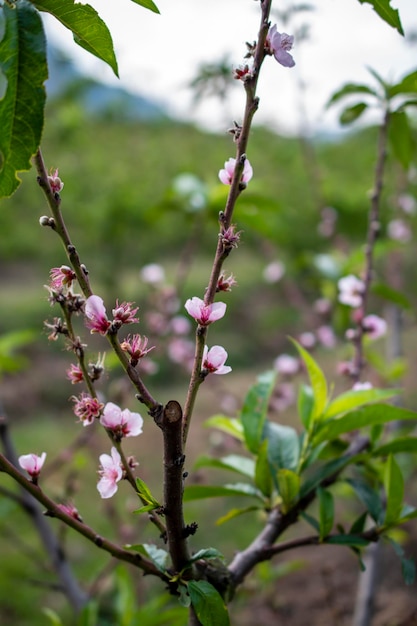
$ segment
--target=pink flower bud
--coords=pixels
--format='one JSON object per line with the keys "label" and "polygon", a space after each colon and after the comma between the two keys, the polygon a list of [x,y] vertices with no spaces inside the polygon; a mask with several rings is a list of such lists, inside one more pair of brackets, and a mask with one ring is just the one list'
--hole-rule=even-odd
{"label": "pink flower bud", "polygon": [[64,184],[61,179],[60,179],[58,174],[59,174],[58,168],[57,167],[54,171],[50,170],[50,175],[48,175],[48,181],[50,185],[51,189],[54,194],[58,193],[59,194],[62,190],[64,186]]}
{"label": "pink flower bud", "polygon": [[20,466],[35,480],[39,475],[43,465],[46,457],[46,453],[44,452],[39,456],[33,453],[28,454],[20,456],[18,460]]}
{"label": "pink flower bud", "polygon": [[96,295],[93,295],[86,299],[85,308],[85,314],[87,318],[86,325],[92,333],[99,333],[103,335],[107,334],[108,330],[110,326],[110,322],[107,317],[106,309],[102,298]]}

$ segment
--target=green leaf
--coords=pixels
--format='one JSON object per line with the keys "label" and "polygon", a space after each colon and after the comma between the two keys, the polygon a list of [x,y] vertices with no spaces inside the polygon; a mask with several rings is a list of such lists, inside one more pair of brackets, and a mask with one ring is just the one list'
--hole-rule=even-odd
{"label": "green leaf", "polygon": [[413,560],[405,558],[404,550],[401,545],[389,536],[387,538],[393,547],[395,552],[400,559],[401,560],[402,572],[404,580],[407,585],[413,584],[415,579],[415,564]]}
{"label": "green leaf", "polygon": [[324,543],[329,544],[333,544],[349,546],[356,547],[361,547],[369,545],[369,540],[362,537],[349,534],[341,534],[328,537],[324,540]]}
{"label": "green leaf", "polygon": [[49,619],[52,626],[63,626],[61,619],[57,613],[51,609],[47,607],[43,607],[42,609],[42,613]]}
{"label": "green leaf", "polygon": [[0,101],[0,197],[7,197],[14,193],[21,182],[16,173],[31,169],[30,160],[39,147],[44,121],[45,92],[44,83],[47,77],[46,43],[41,19],[38,13],[29,2],[22,0],[12,9],[6,4],[0,5],[0,11],[5,23],[5,33],[0,42],[0,72],[2,76],[2,88],[3,96]]}
{"label": "green leaf", "polygon": [[156,509],[161,507],[160,503],[155,499],[151,493],[149,488],[143,480],[138,477],[136,480],[136,486],[138,495],[145,504],[146,506],[133,512],[142,513],[146,509],[147,511]]}
{"label": "green leaf", "polygon": [[370,515],[377,524],[381,522],[383,510],[383,506],[379,491],[373,489],[368,485],[362,481],[351,479],[347,479],[347,481],[352,487],[361,501],[366,507]]}
{"label": "green leaf", "polygon": [[216,525],[220,525],[234,518],[247,513],[260,510],[260,506],[251,506],[244,508],[236,508],[232,509],[222,516],[216,520]]}
{"label": "green leaf", "polygon": [[372,89],[368,86],[363,84],[347,83],[340,89],[333,94],[325,106],[328,108],[340,100],[347,96],[363,94],[367,94],[378,98],[378,94]]}
{"label": "green leaf", "polygon": [[323,481],[332,476],[339,473],[344,467],[353,462],[355,462],[356,456],[351,457],[345,456],[330,461],[317,469],[307,478],[300,491],[300,499],[317,488]]}
{"label": "green leaf", "polygon": [[372,388],[372,389],[353,391],[351,390],[341,394],[329,405],[323,418],[328,419],[347,412],[366,404],[372,403],[389,399],[400,394],[402,390],[398,389],[378,389]]}
{"label": "green leaf", "polygon": [[300,476],[291,470],[285,469],[280,469],[277,473],[277,481],[279,494],[282,499],[282,509],[283,513],[287,513],[294,505],[297,502],[300,490]]}
{"label": "green leaf", "polygon": [[382,283],[374,283],[371,288],[372,293],[390,302],[392,302],[400,307],[408,310],[412,308],[411,302],[408,297],[399,291],[392,288]]}
{"label": "green leaf", "polygon": [[332,530],[334,522],[334,501],[332,493],[329,490],[319,487],[317,491],[319,506],[319,529],[320,541],[323,541]]}
{"label": "green leaf", "polygon": [[394,28],[402,35],[404,35],[403,29],[401,23],[398,10],[394,9],[390,6],[390,0],[358,0],[362,4],[367,3],[371,4],[373,8],[376,12],[386,23]]}
{"label": "green leaf", "polygon": [[404,491],[404,479],[400,468],[395,460],[394,456],[390,454],[386,467],[384,478],[384,483],[387,499],[384,525],[389,526],[395,524],[401,515],[403,505]]}
{"label": "green leaf", "polygon": [[405,436],[393,440],[373,450],[372,455],[373,457],[382,456],[386,456],[386,455],[404,452],[413,453],[417,452],[417,437]]}
{"label": "green leaf", "polygon": [[326,379],[320,367],[310,354],[299,344],[296,341],[292,340],[306,366],[312,388],[314,399],[314,408],[311,417],[311,423],[313,424],[323,413],[328,400],[327,393],[327,384]]}
{"label": "green leaf", "polygon": [[206,549],[202,549],[197,552],[193,554],[189,561],[191,564],[201,559],[205,559],[205,560],[217,558],[224,559],[224,557],[222,553],[216,549],[212,548],[208,548]]}
{"label": "green leaf", "polygon": [[160,12],[159,10],[152,0],[132,0],[133,2],[142,6],[154,12],[159,14]]}
{"label": "green leaf", "polygon": [[229,455],[220,459],[211,458],[206,456],[200,457],[195,464],[194,468],[211,467],[233,471],[253,479],[255,474],[255,464],[254,460],[240,455]]}
{"label": "green leaf", "polygon": [[391,113],[388,131],[388,138],[394,155],[406,171],[408,169],[413,159],[415,152],[415,145],[412,128],[409,123],[408,117],[406,111],[396,111]]}
{"label": "green leaf", "polygon": [[319,522],[313,517],[307,513],[305,512],[301,512],[300,515],[303,519],[313,527],[319,535]]}
{"label": "green leaf", "polygon": [[117,620],[117,624],[121,626],[130,626],[134,615],[136,603],[135,593],[132,580],[127,570],[124,566],[118,566],[116,569],[116,581],[117,593],[114,604]]}
{"label": "green leaf", "polygon": [[259,376],[256,383],[250,389],[245,398],[242,409],[240,418],[243,426],[245,440],[248,450],[254,454],[257,454],[262,438],[263,430],[270,399],[276,380],[276,372],[272,370]]}
{"label": "green leaf", "polygon": [[215,497],[234,496],[243,496],[254,497],[258,499],[264,504],[264,499],[261,492],[251,485],[243,483],[236,483],[234,484],[227,484],[223,486],[191,485],[187,487],[184,492],[184,501],[189,501]]}
{"label": "green leaf", "polygon": [[199,581],[189,581],[187,585],[192,605],[199,620],[203,626],[229,626],[230,622],[227,608],[219,592],[207,581],[201,580]]}
{"label": "green leaf", "polygon": [[79,615],[77,622],[77,626],[96,626],[98,618],[98,612],[99,606],[97,601],[91,600],[82,610]]}
{"label": "green leaf", "polygon": [[265,497],[270,498],[272,493],[273,484],[268,456],[268,440],[265,438],[259,449],[258,456],[256,461],[255,476],[255,484]]}
{"label": "green leaf", "polygon": [[107,27],[93,7],[87,4],[78,3],[73,0],[31,0],[38,10],[50,13],[52,15],[73,33],[74,41],[83,48],[109,65],[118,77],[118,69],[111,36]]}
{"label": "green leaf", "polygon": [[392,97],[396,95],[402,94],[413,93],[417,93],[417,71],[413,71],[404,77],[400,82],[395,85],[391,86],[389,90],[389,95]]}
{"label": "green leaf", "polygon": [[166,572],[166,566],[168,559],[169,555],[167,551],[159,548],[153,544],[145,544],[141,544],[127,545],[126,548],[137,552],[141,554],[152,561],[159,570],[164,573]]}
{"label": "green leaf", "polygon": [[297,468],[300,452],[299,438],[296,430],[291,427],[281,425],[267,420],[264,425],[263,439],[268,441],[268,450],[267,448],[268,457],[272,470],[272,474],[275,474],[279,469],[284,468],[294,470]]}
{"label": "green leaf", "polygon": [[368,512],[366,511],[360,515],[353,523],[351,526],[349,534],[353,534],[354,535],[362,533],[365,529],[366,522],[368,514]]}
{"label": "green leaf", "polygon": [[349,106],[343,109],[339,117],[339,120],[342,125],[348,125],[352,123],[358,119],[364,112],[368,108],[368,104],[364,102],[361,102],[354,105]]}
{"label": "green leaf", "polygon": [[314,405],[314,395],[311,386],[302,384],[299,389],[297,406],[299,415],[302,423],[307,431],[310,429],[311,419],[313,415]]}
{"label": "green leaf", "polygon": [[243,427],[241,421],[235,418],[231,418],[227,416],[221,415],[215,415],[210,418],[204,422],[204,427],[216,428],[240,441],[244,441]]}
{"label": "green leaf", "polygon": [[335,439],[341,435],[353,430],[394,421],[409,420],[413,420],[417,419],[417,415],[415,412],[390,405],[380,404],[369,405],[355,411],[350,412],[337,419],[331,419],[321,424],[315,437],[313,443],[316,445],[324,441]]}

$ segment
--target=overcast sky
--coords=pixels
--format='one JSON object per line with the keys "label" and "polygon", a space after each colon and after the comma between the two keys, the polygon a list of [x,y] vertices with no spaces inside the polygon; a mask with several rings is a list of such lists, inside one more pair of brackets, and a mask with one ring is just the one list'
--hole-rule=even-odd
{"label": "overcast sky", "polygon": [[[253,0],[155,0],[162,14],[157,15],[128,0],[89,0],[111,30],[119,65],[120,82],[105,65],[74,44],[70,35],[55,20],[47,19],[49,36],[74,56],[87,73],[107,82],[120,84],[130,90],[156,99],[166,105],[170,112],[184,118],[190,118],[212,129],[221,130],[228,127],[232,119],[241,120],[244,97],[238,81],[229,101],[224,105],[213,99],[197,107],[192,106],[192,94],[187,85],[195,75],[199,64],[218,60],[226,54],[232,67],[241,64],[246,50],[245,42],[255,40],[259,26],[259,3]],[[306,102],[310,124],[314,130],[333,130],[337,127],[336,112],[324,112],[324,105],[330,94],[345,82],[369,81],[366,66],[374,68],[386,79],[397,79],[417,66],[417,46],[408,42],[378,17],[369,5],[352,0],[309,0],[318,8],[313,12],[303,14],[303,20],[310,23],[310,40],[297,46],[296,41],[292,52],[297,66],[291,70],[278,65],[273,58],[266,58],[259,87],[260,108],[256,118],[258,122],[269,123],[282,132],[293,133],[299,125],[297,85],[301,78],[306,84]],[[392,0],[392,5],[399,9],[406,35],[417,30],[417,0]],[[288,1],[275,0],[272,6],[278,8],[289,5]],[[284,30],[280,22],[275,19],[279,31]]]}

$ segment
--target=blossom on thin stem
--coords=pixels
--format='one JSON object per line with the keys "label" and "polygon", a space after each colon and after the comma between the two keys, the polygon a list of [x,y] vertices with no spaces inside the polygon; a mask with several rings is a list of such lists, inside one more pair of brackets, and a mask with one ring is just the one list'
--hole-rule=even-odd
{"label": "blossom on thin stem", "polygon": [[355,276],[353,275],[348,275],[338,280],[339,296],[339,301],[344,304],[353,308],[357,308],[361,305],[365,286],[364,282]]}
{"label": "blossom on thin stem", "polygon": [[58,508],[64,513],[80,522],[84,522],[83,521],[77,509],[73,504],[67,503],[60,503],[59,505],[58,503]]}
{"label": "blossom on thin stem", "polygon": [[59,175],[59,171],[57,167],[53,172],[52,168],[50,171],[50,175],[48,175],[48,181],[52,191],[55,194],[59,194],[62,190],[64,186],[64,184],[60,178]]}
{"label": "blossom on thin stem", "polygon": [[123,472],[121,464],[121,457],[115,447],[112,447],[111,451],[111,455],[103,454],[99,457],[101,466],[99,470],[100,479],[97,485],[100,496],[104,499],[112,497],[116,493],[118,488],[117,484],[123,476]]}
{"label": "blossom on thin stem", "polygon": [[294,37],[285,33],[279,33],[275,24],[269,29],[266,41],[266,51],[270,54],[274,56],[278,63],[285,67],[291,67],[295,66],[295,62],[293,58],[289,53],[293,46]]}
{"label": "blossom on thin stem", "polygon": [[114,320],[119,322],[123,324],[128,324],[135,323],[139,322],[139,319],[134,317],[137,312],[139,307],[132,308],[133,303],[129,302],[118,303],[118,300],[116,300],[116,307],[112,311],[113,317],[114,315]]}
{"label": "blossom on thin stem", "polygon": [[221,346],[214,346],[209,350],[206,344],[204,348],[202,364],[202,372],[206,374],[213,373],[213,374],[222,375],[229,373],[232,369],[231,367],[225,365],[228,355],[225,349]]}
{"label": "blossom on thin stem", "polygon": [[46,456],[45,451],[39,456],[33,453],[22,455],[18,458],[19,465],[29,474],[35,482],[39,475],[44,463]]}
{"label": "blossom on thin stem", "polygon": [[127,353],[131,357],[131,361],[137,363],[138,360],[147,355],[150,351],[154,349],[154,346],[147,348],[148,342],[148,338],[139,334],[135,334],[132,336],[128,335],[125,340],[121,344],[121,349]]}
{"label": "blossom on thin stem", "polygon": [[74,271],[69,267],[65,265],[60,266],[62,267],[56,267],[51,269],[49,273],[50,275],[50,279],[49,288],[54,291],[61,291],[64,287],[71,288],[72,282],[76,279],[76,275]]}
{"label": "blossom on thin stem", "polygon": [[121,408],[112,402],[108,402],[105,406],[100,419],[100,423],[106,428],[112,431],[117,438],[137,436],[142,433],[143,419],[139,413],[134,413],[127,409],[121,410]]}
{"label": "blossom on thin stem", "polygon": [[224,273],[221,273],[221,274],[218,279],[216,288],[216,292],[225,291],[230,292],[232,289],[232,287],[237,286],[237,282],[234,277],[231,273],[227,278]]}
{"label": "blossom on thin stem", "polygon": [[84,378],[83,372],[80,366],[74,364],[70,364],[70,368],[67,371],[67,377],[71,382],[71,384],[75,384],[83,382]]}
{"label": "blossom on thin stem", "polygon": [[107,317],[106,309],[102,298],[96,295],[93,295],[86,299],[85,308],[85,314],[87,318],[86,325],[92,333],[99,333],[103,335],[107,334],[108,331],[111,324]]}
{"label": "blossom on thin stem", "polygon": [[[227,185],[231,185],[232,183],[236,166],[236,158],[230,158],[225,163],[224,169],[219,170],[219,178],[222,183]],[[251,165],[248,159],[245,159],[244,164],[243,170],[240,182],[245,184],[250,181],[253,175],[253,170]]]}
{"label": "blossom on thin stem", "polygon": [[197,297],[192,298],[187,300],[184,306],[191,317],[192,317],[202,326],[206,326],[220,319],[224,316],[226,309],[226,304],[222,302],[218,302],[211,304],[205,304],[204,301]]}
{"label": "blossom on thin stem", "polygon": [[72,396],[71,400],[75,403],[73,410],[75,414],[83,424],[83,426],[89,426],[94,420],[94,419],[99,417],[104,406],[97,398],[94,398],[88,394],[82,393],[80,397]]}

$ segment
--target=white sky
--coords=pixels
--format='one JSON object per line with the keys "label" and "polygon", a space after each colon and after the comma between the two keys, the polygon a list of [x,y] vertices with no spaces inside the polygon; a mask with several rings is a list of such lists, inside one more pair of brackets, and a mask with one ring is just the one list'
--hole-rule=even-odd
{"label": "white sky", "polygon": [[[187,85],[194,76],[199,64],[218,60],[227,52],[232,67],[241,64],[246,50],[245,42],[255,40],[258,31],[260,7],[254,0],[155,0],[162,14],[155,14],[128,0],[89,0],[111,30],[119,65],[120,81],[114,78],[110,69],[73,43],[71,35],[53,19],[47,19],[48,35],[79,61],[86,72],[103,81],[120,84],[131,91],[157,99],[173,114],[196,121],[211,129],[225,130],[233,119],[240,121],[244,102],[243,88],[237,80],[232,96],[225,106],[213,99],[195,108],[192,104],[192,94]],[[310,40],[297,47],[296,41],[292,53],[297,65],[292,69],[281,67],[272,57],[265,60],[258,93],[261,100],[256,122],[268,123],[286,135],[296,131],[299,123],[297,82],[302,78],[307,85],[305,101],[311,127],[316,131],[333,131],[337,126],[336,111],[324,112],[324,105],[330,94],[346,82],[369,81],[366,65],[375,69],[386,79],[397,79],[417,67],[417,46],[409,43],[375,14],[370,5],[353,0],[309,0],[318,8],[313,12],[303,14],[303,20],[310,23]],[[417,30],[417,0],[392,0],[392,5],[399,9],[405,33]],[[278,9],[289,4],[278,0],[271,5]],[[284,30],[278,21],[278,31]]]}

